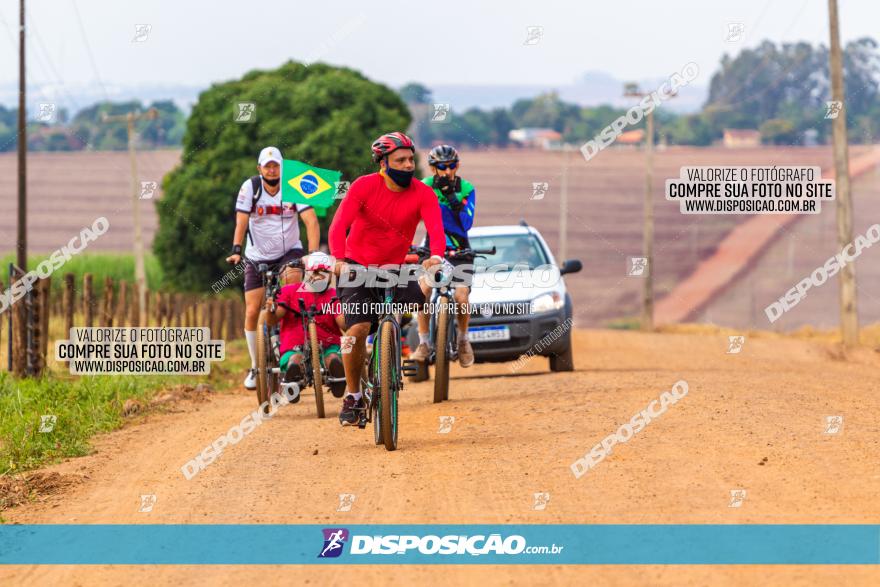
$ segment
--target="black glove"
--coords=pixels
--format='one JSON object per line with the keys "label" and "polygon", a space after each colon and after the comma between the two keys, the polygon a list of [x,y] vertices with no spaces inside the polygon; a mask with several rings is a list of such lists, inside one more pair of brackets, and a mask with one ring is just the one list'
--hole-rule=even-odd
{"label": "black glove", "polygon": [[450,182],[448,177],[444,176],[440,176],[436,181],[435,179],[434,187],[438,189],[446,200],[449,207],[453,212],[458,213],[462,208],[462,204],[455,193],[460,190],[461,180],[460,178],[456,178],[454,184]]}

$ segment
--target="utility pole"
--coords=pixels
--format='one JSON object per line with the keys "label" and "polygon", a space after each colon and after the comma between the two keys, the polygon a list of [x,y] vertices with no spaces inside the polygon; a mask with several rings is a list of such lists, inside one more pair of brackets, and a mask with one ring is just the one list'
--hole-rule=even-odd
{"label": "utility pole", "polygon": [[563,166],[561,178],[560,203],[559,230],[559,260],[564,263],[567,256],[567,227],[568,205],[568,178],[570,162],[571,149],[568,144],[563,144]]}
{"label": "utility pole", "polygon": [[[25,0],[20,0],[19,59],[19,85],[17,151],[17,174],[18,188],[16,262],[21,272],[27,273],[27,212],[26,203],[27,183],[26,164],[27,152],[26,107],[25,33]],[[20,377],[28,374],[27,364],[29,347],[26,303],[28,302],[27,298],[14,307],[10,309],[8,350],[10,371]],[[15,281],[22,279],[23,273],[13,271],[9,268],[10,288]]]}
{"label": "utility pole", "polygon": [[[653,295],[653,269],[654,211],[652,192],[653,170],[653,138],[654,130],[653,109],[646,114],[646,136],[645,141],[646,169],[645,188],[643,212],[643,256],[646,260],[646,265],[643,275],[641,326],[642,331],[653,331],[654,302]],[[651,94],[641,91],[637,83],[627,83],[624,87],[624,96],[642,98]]]}
{"label": "utility pole", "polygon": [[141,113],[130,112],[124,115],[105,115],[101,118],[105,122],[118,122],[123,121],[127,122],[128,142],[128,147],[131,169],[131,176],[134,235],[133,248],[135,264],[135,280],[137,285],[139,322],[144,325],[146,318],[146,286],[145,267],[140,210],[140,194],[137,171],[135,145],[135,122],[139,120],[151,120],[156,118],[158,113],[155,108],[151,108],[147,112]]}
{"label": "utility pole", "polygon": [[[833,153],[836,176],[836,213],[839,249],[842,249],[852,242],[852,206],[849,175],[845,96],[842,67],[842,54],[840,44],[837,0],[829,0],[830,54],[830,68],[832,100],[838,102],[841,107],[836,118],[832,119]],[[856,289],[855,268],[853,263],[848,263],[840,271],[840,318],[843,342],[845,346],[851,347],[857,344],[859,339],[856,300]]]}
{"label": "utility pole", "polygon": [[17,147],[18,165],[18,203],[17,226],[17,264],[23,271],[27,272],[27,227],[26,222],[27,214],[26,203],[27,179],[26,168],[27,146],[26,119],[26,85],[25,62],[25,0],[20,0],[19,71],[18,135]]}

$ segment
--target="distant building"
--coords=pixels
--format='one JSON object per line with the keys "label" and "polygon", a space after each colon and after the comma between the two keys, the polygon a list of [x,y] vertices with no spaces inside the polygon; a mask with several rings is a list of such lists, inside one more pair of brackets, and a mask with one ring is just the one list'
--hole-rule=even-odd
{"label": "distant building", "polygon": [[509,139],[520,146],[527,147],[546,149],[560,148],[562,144],[562,134],[550,128],[544,128],[526,127],[509,131]]}
{"label": "distant building", "polygon": [[761,136],[759,130],[747,129],[723,129],[723,146],[729,148],[740,148],[759,147],[761,144]]}
{"label": "distant building", "polygon": [[636,130],[627,131],[620,134],[616,139],[616,143],[620,145],[636,145],[642,142],[645,138],[646,132],[642,129],[634,129]]}
{"label": "distant building", "polygon": [[817,130],[812,128],[804,131],[803,136],[803,142],[804,146],[817,146],[819,143],[819,139],[818,141],[819,134]]}

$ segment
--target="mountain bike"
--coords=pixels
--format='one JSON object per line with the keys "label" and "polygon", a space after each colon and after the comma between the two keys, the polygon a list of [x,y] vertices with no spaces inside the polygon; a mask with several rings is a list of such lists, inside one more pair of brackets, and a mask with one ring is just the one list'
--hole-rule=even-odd
{"label": "mountain bike", "polygon": [[[359,412],[358,417],[358,427],[364,429],[368,423],[373,422],[375,445],[383,444],[388,451],[396,450],[398,443],[398,396],[403,387],[403,376],[413,374],[416,368],[415,361],[403,361],[401,353],[402,348],[400,327],[397,317],[389,311],[385,311],[380,316],[371,351],[365,362],[361,377],[361,388],[363,392],[364,403],[355,409]],[[381,294],[374,297],[389,310],[394,300],[396,286],[392,284],[384,287]]]}
{"label": "mountain bike", "polygon": [[[430,315],[429,338],[432,348],[425,365],[435,365],[433,403],[439,403],[448,399],[450,363],[458,360],[458,345],[453,308],[455,308],[454,289],[462,284],[451,281],[447,284],[432,288],[430,304],[432,311]],[[447,259],[472,261],[485,255],[495,255],[496,247],[485,249],[460,248],[447,250],[445,254]],[[411,247],[410,253],[417,256],[420,262],[430,257],[430,250],[426,247]],[[423,370],[416,366],[416,378],[422,373],[421,380],[427,379],[427,368]],[[438,274],[433,274],[436,280]]]}
{"label": "mountain bike", "polygon": [[[257,372],[256,391],[258,403],[264,414],[268,414],[270,398],[280,390],[280,373],[278,347],[279,341],[279,329],[278,324],[270,325],[267,317],[266,302],[274,299],[281,288],[280,277],[286,266],[263,263],[259,263],[256,268],[262,279],[264,290],[264,302],[261,308],[258,320],[256,334],[256,354]],[[292,266],[292,262],[285,265]]]}

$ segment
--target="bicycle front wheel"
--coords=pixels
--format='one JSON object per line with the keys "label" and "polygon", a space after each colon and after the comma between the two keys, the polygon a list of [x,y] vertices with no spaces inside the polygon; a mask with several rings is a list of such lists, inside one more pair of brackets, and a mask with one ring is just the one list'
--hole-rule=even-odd
{"label": "bicycle front wheel", "polygon": [[311,363],[314,389],[316,401],[317,417],[324,418],[325,414],[323,396],[323,387],[321,367],[321,348],[318,343],[316,324],[312,320],[308,326],[311,350]]}
{"label": "bicycle front wheel", "polygon": [[451,310],[449,304],[441,301],[436,318],[435,345],[435,361],[434,390],[433,403],[439,403],[448,398],[449,374],[449,346],[448,342],[449,334]]}
{"label": "bicycle front wheel", "polygon": [[386,450],[391,451],[396,450],[398,437],[398,397],[396,385],[394,378],[398,367],[395,363],[396,355],[394,351],[394,329],[392,323],[387,321],[382,324],[379,338],[380,350],[379,364],[380,370],[380,392],[381,432]]}
{"label": "bicycle front wheel", "polygon": [[268,326],[266,322],[266,311],[261,311],[258,320],[256,335],[256,362],[257,366],[256,391],[259,406],[261,406],[263,413],[268,413],[268,403],[264,407],[264,403],[268,401],[270,384],[269,379],[269,357],[271,343],[268,334]]}

